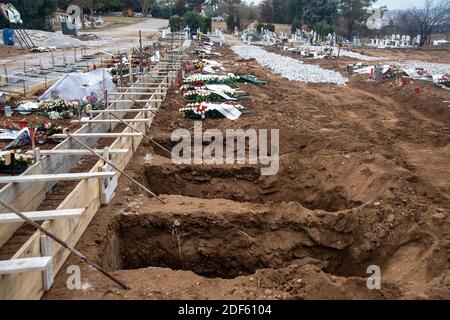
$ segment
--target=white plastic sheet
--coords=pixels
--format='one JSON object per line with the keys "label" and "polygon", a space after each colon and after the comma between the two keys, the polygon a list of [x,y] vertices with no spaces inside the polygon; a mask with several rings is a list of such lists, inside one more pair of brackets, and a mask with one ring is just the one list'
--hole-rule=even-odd
{"label": "white plastic sheet", "polygon": [[[104,94],[103,90],[108,90],[108,92],[117,92],[116,87],[112,80],[111,75],[104,69],[98,69],[88,73],[71,73],[64,76],[44,93],[39,99],[41,101],[56,99],[60,99],[72,101],[78,101],[88,96],[95,96],[101,99]],[[115,97],[111,96],[109,97],[113,98]]]}
{"label": "white plastic sheet", "polygon": [[29,111],[36,109],[39,107],[39,104],[34,102],[25,102],[27,103],[22,104],[17,107],[17,111],[22,114],[27,114],[31,113]]}
{"label": "white plastic sheet", "polygon": [[230,120],[236,120],[242,115],[241,111],[232,105],[228,104],[210,104],[209,107],[210,110],[216,110],[220,112],[223,115]]}

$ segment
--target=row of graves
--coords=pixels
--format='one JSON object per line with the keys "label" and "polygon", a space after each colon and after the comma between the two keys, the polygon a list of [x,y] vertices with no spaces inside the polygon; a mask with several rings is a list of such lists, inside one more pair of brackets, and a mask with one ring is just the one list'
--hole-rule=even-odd
{"label": "row of graves", "polygon": [[[360,62],[347,65],[347,69],[350,73],[354,73],[362,75],[369,75],[369,78],[377,82],[392,81],[399,86],[409,86],[414,84],[414,80],[428,81],[432,82],[437,86],[445,89],[450,90],[450,73],[449,69],[436,70],[433,68],[434,64],[430,64],[429,68],[425,65],[417,65],[393,63],[389,64],[375,64],[375,65],[364,62]],[[415,88],[416,94],[420,93],[416,86]]]}
{"label": "row of graves", "polygon": [[186,65],[183,82],[180,88],[181,98],[183,102],[179,111],[184,113],[185,117],[196,120],[215,119],[223,119],[236,120],[243,116],[251,114],[250,109],[245,106],[246,102],[251,100],[251,96],[239,88],[240,83],[250,83],[256,85],[263,85],[268,82],[259,79],[252,75],[237,75],[228,71],[221,62],[222,55],[215,50],[215,45],[210,36],[203,36],[194,48],[196,58]]}
{"label": "row of graves", "polygon": [[[188,25],[181,31],[175,33],[182,36],[186,40],[200,40],[201,42],[202,37],[207,37],[208,41],[214,44],[219,44],[221,47],[225,42],[225,36],[222,30],[216,28],[214,31],[210,31],[206,34],[203,34],[200,29],[192,30]],[[171,28],[169,27],[161,30],[161,39],[171,39],[175,32],[172,32]]]}
{"label": "row of graves", "polygon": [[262,28],[261,33],[257,33],[256,30],[247,30],[242,33],[241,38],[251,44],[266,46],[270,46],[278,49],[300,55],[305,58],[322,59],[334,59],[338,56],[339,52],[338,44],[343,42],[344,48],[349,46],[349,44],[343,41],[342,37],[338,37],[336,33],[331,33],[325,36],[313,31],[298,30],[292,34],[285,32],[275,32]]}
{"label": "row of graves", "polygon": [[402,48],[415,47],[419,45],[421,40],[421,36],[417,35],[416,37],[412,38],[408,35],[393,34],[390,36],[386,36],[382,38],[373,38],[369,39],[369,41],[366,45],[370,47],[383,48]]}

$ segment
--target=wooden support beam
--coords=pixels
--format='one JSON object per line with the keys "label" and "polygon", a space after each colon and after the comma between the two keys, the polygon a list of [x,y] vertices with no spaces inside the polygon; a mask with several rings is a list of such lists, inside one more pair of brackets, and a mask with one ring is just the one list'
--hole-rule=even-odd
{"label": "wooden support beam", "polygon": [[125,113],[131,112],[156,111],[160,110],[156,108],[142,108],[140,109],[117,109],[99,110],[91,110],[88,112],[93,114],[106,113],[120,113],[127,112]]}
{"label": "wooden support beam", "polygon": [[27,272],[42,271],[46,269],[52,261],[52,257],[34,257],[28,258],[15,259],[0,261],[0,275],[6,274],[21,273]]}
{"label": "wooden support beam", "polygon": [[[141,134],[137,133],[125,133],[121,132],[123,133],[81,133],[77,134],[77,133],[72,134],[72,136],[77,137],[90,137],[107,138],[128,137],[134,137],[141,136]],[[51,138],[59,139],[63,138],[67,138],[67,135],[63,134],[56,134],[51,136]]]}
{"label": "wooden support beam", "polygon": [[[156,87],[161,87],[160,90],[166,90],[170,87],[166,86],[151,86],[147,87],[143,86],[139,86],[137,87],[117,87],[118,90],[128,90],[132,89],[143,90],[154,90],[159,89]],[[122,91],[119,92],[122,93]]]}
{"label": "wooden support beam", "polygon": [[136,100],[129,100],[125,99],[123,100],[115,100],[107,101],[111,104],[116,103],[125,103],[136,102],[140,103],[155,102],[161,102],[165,101],[161,99],[156,99],[140,100],[134,99]]}
{"label": "wooden support beam", "polygon": [[[156,94],[164,94],[167,92],[158,92],[154,91],[152,92],[116,92],[108,93],[108,95],[133,95],[148,96],[152,96]],[[166,89],[162,89],[160,90],[164,90]]]}
{"label": "wooden support beam", "polygon": [[15,259],[0,261],[0,275],[19,273],[42,271],[42,285],[45,291],[48,291],[52,285],[54,280],[52,263],[53,259],[51,256],[47,256],[43,257],[35,257],[27,258]]}
{"label": "wooden support beam", "polygon": [[117,173],[113,172],[97,172],[95,173],[92,172],[88,173],[74,173],[54,174],[32,175],[8,176],[4,176],[0,177],[0,184],[17,183],[43,182],[54,181],[64,181],[79,180],[95,178],[105,178],[112,177]]}
{"label": "wooden support beam", "polygon": [[[91,152],[84,149],[56,149],[54,150],[40,150],[40,154],[43,155],[49,156],[56,155],[81,155],[83,156],[88,155],[92,155],[92,153]],[[128,153],[130,149],[111,149],[110,148],[109,153],[113,154],[117,154]],[[96,153],[101,154],[102,154],[106,151],[103,149],[95,149]],[[33,155],[33,151],[27,151],[26,154],[28,154]]]}
{"label": "wooden support beam", "polygon": [[[86,119],[82,119],[80,120],[72,120],[71,123],[120,123],[120,121],[116,119],[94,119],[90,120]],[[151,120],[149,119],[143,119],[140,118],[136,119],[122,119],[123,121],[128,122],[147,122]]]}
{"label": "wooden support beam", "polygon": [[[85,209],[83,207],[78,209],[51,210],[43,211],[39,211],[23,212],[28,218],[34,221],[41,221],[61,219],[65,219],[79,217],[84,213]],[[0,224],[5,223],[10,223],[23,222],[23,219],[18,216],[14,213],[0,213]]]}

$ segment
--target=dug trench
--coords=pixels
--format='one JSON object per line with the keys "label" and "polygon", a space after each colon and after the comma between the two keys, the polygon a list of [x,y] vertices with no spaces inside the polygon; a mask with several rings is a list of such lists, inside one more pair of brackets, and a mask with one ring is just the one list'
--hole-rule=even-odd
{"label": "dug trench", "polygon": [[[384,299],[388,298],[421,297],[417,292],[410,291],[409,284],[419,274],[439,278],[441,270],[446,267],[445,252],[435,252],[435,237],[417,226],[411,227],[410,219],[420,219],[421,206],[376,193],[370,201],[363,201],[362,195],[353,199],[357,204],[353,206],[343,201],[341,196],[318,198],[317,192],[311,191],[318,199],[307,202],[305,196],[293,195],[291,200],[282,200],[289,195],[292,185],[282,185],[292,180],[284,169],[292,155],[283,155],[279,176],[279,197],[274,193],[265,194],[262,186],[269,177],[262,177],[257,166],[243,166],[223,167],[199,165],[173,165],[169,159],[156,155],[146,157],[153,151],[148,143],[143,143],[131,164],[133,174],[167,201],[165,205],[145,196],[134,185],[121,181],[117,197],[108,213],[108,218],[94,228],[102,237],[94,236],[95,248],[88,246],[104,268],[114,272],[132,286],[131,292],[112,289],[113,284],[106,284],[90,271],[84,269],[85,282],[95,285],[95,290],[86,290],[80,296],[92,298],[147,298],[164,299],[219,298],[304,299],[317,298],[332,299],[341,298]],[[369,290],[366,285],[367,267],[375,264],[383,270],[383,285],[381,290]],[[431,260],[426,264],[399,274],[406,257],[410,259]],[[70,298],[81,294],[59,289],[48,295],[49,299],[56,296]],[[433,288],[432,295],[442,298],[445,288]],[[315,208],[307,208],[304,204],[334,208],[336,212]],[[382,175],[370,184],[377,185],[385,181]],[[426,286],[420,293],[430,295]],[[200,282],[207,288],[194,288]],[[238,190],[245,190],[240,196],[236,196]],[[384,200],[374,202],[378,195]],[[297,177],[299,172],[294,172],[290,177]],[[103,208],[99,214],[106,217]],[[303,175],[313,175],[314,170]],[[320,177],[313,184],[319,185]],[[257,195],[249,198],[245,194]],[[223,291],[219,296],[216,290]]]}
{"label": "dug trench", "polygon": [[[288,82],[249,61],[248,66],[224,49],[229,64],[268,80],[279,89],[276,93],[265,88],[246,85],[241,86],[253,96],[254,115],[235,122],[204,120],[205,128],[280,128],[280,167],[277,176],[261,176],[259,165],[178,165],[171,162],[167,152],[158,149],[148,142],[142,143],[126,171],[168,202],[164,206],[121,177],[116,196],[111,204],[99,211],[77,246],[129,285],[131,290],[122,290],[86,266],[80,265],[84,290],[66,290],[67,273],[60,272],[53,288],[44,298],[51,299],[294,299],[390,299],[423,298],[449,299],[449,280],[448,184],[436,183],[436,172],[444,168],[435,166],[424,172],[423,162],[413,162],[404,150],[404,144],[411,150],[446,148],[447,133],[434,134],[446,127],[448,114],[438,114],[436,105],[427,109],[434,115],[410,110],[410,103],[375,93],[380,89],[369,83],[362,88],[355,84],[340,89],[330,85],[312,86]],[[180,127],[192,129],[192,121],[182,117],[173,103],[164,102],[161,111],[174,122],[171,127],[156,117],[150,135],[159,143],[171,151],[170,131]],[[369,290],[366,284],[370,265],[380,266],[382,281],[381,290]],[[377,99],[377,108],[367,108],[367,99]],[[442,100],[432,92],[419,99]],[[74,257],[70,257],[64,267],[79,263]],[[171,89],[168,96],[175,100],[179,93]]]}

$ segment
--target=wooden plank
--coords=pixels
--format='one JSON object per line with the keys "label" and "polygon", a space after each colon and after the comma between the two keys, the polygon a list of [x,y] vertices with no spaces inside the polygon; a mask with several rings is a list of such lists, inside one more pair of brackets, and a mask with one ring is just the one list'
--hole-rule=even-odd
{"label": "wooden plank", "polygon": [[[141,135],[141,133],[81,133],[79,134],[75,133],[70,135],[78,138],[81,137],[90,137],[107,138],[128,137],[142,136]],[[52,136],[51,137],[55,139],[58,138],[58,139],[63,138],[67,138],[68,136],[64,134],[56,134]]]}
{"label": "wooden plank", "polygon": [[113,100],[108,102],[112,104],[115,103],[122,103],[126,102],[128,103],[135,102],[139,103],[154,102],[162,102],[165,100],[157,99],[151,99],[145,100],[139,99],[141,100],[136,99],[132,100],[125,99],[121,100]]}
{"label": "wooden plank", "polygon": [[[90,120],[86,119],[82,119],[80,120],[72,120],[71,123],[121,123],[121,121],[117,119],[108,119],[94,120],[96,119]],[[150,120],[145,118],[143,119],[121,119],[122,121],[127,122],[133,123],[140,122],[147,122]]]}
{"label": "wooden plank", "polygon": [[146,89],[158,87],[165,87],[160,89],[166,89],[172,85],[166,83],[154,84],[150,84],[146,86],[144,86],[145,82],[144,84],[140,84],[140,86],[124,87],[117,87],[117,89]]}
{"label": "wooden plank", "polygon": [[[108,95],[123,95],[121,96],[129,95],[146,96],[151,96],[157,94],[165,94],[165,91],[163,92],[157,91],[153,91],[155,92],[116,92],[108,93]],[[166,90],[164,89],[159,89],[161,90]]]}
{"label": "wooden plank", "polygon": [[[86,208],[85,214],[79,218],[69,219],[61,219],[44,222],[42,226],[63,239],[71,246],[75,246],[100,206],[100,198],[99,194],[101,179],[87,179],[81,181],[59,206],[57,209]],[[24,274],[11,275],[0,277],[0,300],[11,299],[39,299],[45,292],[43,273],[22,273]],[[41,231],[36,231],[12,258],[14,259],[41,255]],[[140,135],[128,135],[130,139],[117,138],[109,148],[113,149],[128,149],[135,150],[144,137]],[[67,251],[52,240],[53,264],[53,270],[56,274],[61,268],[69,255]],[[120,169],[124,169],[133,155],[133,152],[111,154],[111,158]],[[61,145],[68,149],[79,148],[78,144],[71,139],[66,139]],[[105,128],[106,124],[97,126],[85,125],[78,132],[87,132],[91,129]],[[89,172],[96,172],[104,165],[103,161],[98,161]],[[147,128],[146,123],[138,122],[135,127],[144,132]],[[146,106],[158,107],[161,103],[151,102],[146,102]],[[83,139],[95,141],[98,136],[90,136]],[[11,187],[21,186],[23,184],[9,184],[8,188],[12,191]],[[126,128],[122,133],[131,133],[131,128]],[[135,118],[142,118],[144,113],[139,112]],[[154,118],[154,114],[150,114],[150,125]],[[97,119],[103,119],[101,113]],[[77,157],[65,157],[71,159]],[[115,124],[108,125],[115,126]]]}
{"label": "wooden plank", "polygon": [[[48,156],[57,155],[80,155],[84,156],[88,155],[92,155],[92,154],[89,150],[83,149],[55,149],[51,150],[41,150],[39,154]],[[130,151],[127,149],[112,149],[108,152],[112,154],[119,153],[126,153]],[[94,151],[98,154],[102,154],[104,153],[104,149],[94,149]],[[30,155],[34,155],[33,151],[27,151],[26,154]]]}
{"label": "wooden plank", "polygon": [[[78,217],[84,213],[85,209],[82,208],[77,209],[54,210],[40,211],[23,212],[28,218],[34,221],[40,221],[61,219],[65,219]],[[13,213],[2,213],[0,216],[0,224],[5,223],[24,222],[20,217]]]}
{"label": "wooden plank", "polygon": [[52,261],[52,257],[33,257],[31,258],[12,259],[10,260],[0,261],[0,275],[18,273],[38,271],[42,271],[46,269]]}
{"label": "wooden plank", "polygon": [[87,179],[96,178],[101,178],[112,177],[117,173],[113,172],[101,172],[93,173],[89,172],[87,173],[77,173],[55,174],[32,175],[16,176],[4,176],[0,177],[0,183],[6,184],[9,183],[22,183],[56,181],[66,181]]}
{"label": "wooden plank", "polygon": [[154,108],[142,108],[140,109],[121,109],[103,110],[91,110],[88,112],[93,114],[104,113],[119,113],[123,112],[126,113],[133,112],[152,111],[157,111],[160,109]]}
{"label": "wooden plank", "polygon": [[[62,219],[44,222],[42,226],[62,239],[72,246],[76,244],[100,206],[99,187],[99,179],[82,180],[76,187],[56,209],[65,209],[77,207],[86,207],[85,214],[78,219]],[[0,300],[21,299],[39,299],[45,292],[43,285],[43,275],[34,273],[26,273],[24,274],[8,276],[4,278],[0,277]],[[30,238],[16,253],[12,258],[16,259],[33,255],[41,255],[41,231],[36,231]],[[59,271],[67,257],[71,253],[52,240],[53,264],[53,270],[55,274]],[[103,161],[98,161],[90,172],[96,172],[100,166],[103,166]],[[118,154],[121,156],[126,154]]]}

